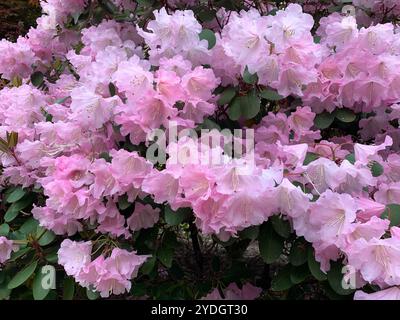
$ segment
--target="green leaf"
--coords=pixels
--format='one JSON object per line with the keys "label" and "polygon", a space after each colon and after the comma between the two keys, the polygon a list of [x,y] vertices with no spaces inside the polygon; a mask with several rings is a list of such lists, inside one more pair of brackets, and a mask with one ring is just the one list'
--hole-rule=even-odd
{"label": "green leaf", "polygon": [[75,283],[74,279],[70,277],[66,277],[63,282],[63,300],[73,300],[75,292]]}
{"label": "green leaf", "polygon": [[33,218],[30,218],[26,220],[20,228],[19,231],[25,235],[33,234],[36,233],[37,230],[39,226],[39,222]]}
{"label": "green leaf", "polygon": [[35,300],[41,300],[45,299],[48,294],[50,290],[51,289],[47,289],[43,288],[42,283],[43,278],[48,274],[45,273],[44,275],[41,271],[41,269],[40,267],[38,271],[36,274],[32,284],[32,288],[33,296]]}
{"label": "green leaf", "polygon": [[10,222],[14,220],[18,215],[20,211],[31,205],[34,199],[34,197],[32,194],[28,194],[18,201],[13,203],[12,204],[8,209],[4,217],[5,222]]}
{"label": "green leaf", "polygon": [[239,235],[241,238],[253,240],[257,239],[257,238],[259,234],[259,227],[257,226],[251,226],[239,232]]}
{"label": "green leaf", "polygon": [[319,158],[319,155],[315,154],[316,153],[307,152],[306,157],[304,161],[303,165],[307,165],[316,160]]}
{"label": "green leaf", "polygon": [[341,121],[346,123],[350,123],[355,121],[357,117],[352,110],[348,109],[340,108],[342,109],[336,109],[334,113],[335,117]]}
{"label": "green leaf", "polygon": [[215,272],[219,272],[221,269],[221,261],[219,257],[218,256],[214,256],[212,259],[211,264],[212,270]]}
{"label": "green leaf", "polygon": [[199,125],[200,129],[206,129],[211,130],[215,129],[219,131],[221,131],[221,127],[215,122],[208,118],[205,118],[202,124]]}
{"label": "green leaf", "polygon": [[26,248],[19,249],[18,251],[12,253],[10,259],[7,261],[11,262],[15,261],[26,254],[32,250],[34,250],[30,247],[26,247]]}
{"label": "green leaf", "polygon": [[[48,245],[54,241],[56,237],[56,235],[50,230],[46,230],[42,227],[38,227],[37,231],[36,236],[40,238],[38,242],[40,246],[44,246]],[[43,231],[45,233],[42,235]]]}
{"label": "green leaf", "polygon": [[305,241],[300,238],[298,238],[293,244],[290,251],[289,258],[290,263],[295,266],[300,266],[307,262],[307,245]]}
{"label": "green leaf", "polygon": [[257,95],[255,90],[251,90],[247,95],[240,98],[241,109],[241,113],[245,118],[246,119],[251,119],[253,118],[259,113],[260,109],[261,102]]}
{"label": "green leaf", "polygon": [[308,266],[310,271],[314,278],[315,278],[320,281],[323,281],[327,279],[327,275],[320,269],[320,264],[319,262],[315,260],[314,253],[314,249],[310,246],[308,249],[308,255],[307,253],[308,259]]}
{"label": "green leaf", "polygon": [[110,96],[112,97],[116,95],[116,88],[114,84],[113,83],[109,83],[109,88]]}
{"label": "green leaf", "polygon": [[387,204],[386,207],[385,211],[382,213],[381,218],[390,220],[390,226],[399,226],[400,224],[400,205],[396,204]]}
{"label": "green leaf", "polygon": [[263,89],[259,94],[261,97],[270,101],[278,101],[283,99],[284,97],[280,95],[274,90],[268,89]]}
{"label": "green leaf", "polygon": [[118,206],[120,210],[125,210],[131,206],[133,204],[128,201],[128,196],[124,195],[120,197],[119,196],[118,202]]}
{"label": "green leaf", "polygon": [[8,203],[14,203],[18,201],[23,198],[26,193],[27,192],[20,187],[18,187],[15,189],[7,196],[6,201]]}
{"label": "green leaf", "polygon": [[321,37],[319,36],[314,36],[314,43],[319,44],[321,40]]}
{"label": "green leaf", "polygon": [[5,224],[0,225],[0,236],[7,236],[9,234],[10,228],[8,224],[7,223],[3,223]]}
{"label": "green leaf", "polygon": [[324,111],[324,112],[317,115],[316,116],[314,120],[314,122],[315,126],[319,129],[325,129],[329,127],[333,122],[335,118],[335,115],[331,113]]}
{"label": "green leaf", "polygon": [[157,254],[158,259],[160,260],[162,264],[168,268],[171,268],[175,249],[178,243],[177,242],[175,233],[171,232],[172,231],[167,231],[164,235],[162,240],[162,244],[160,248],[158,249]]}
{"label": "green leaf", "polygon": [[235,96],[236,94],[236,89],[233,87],[227,87],[220,95],[218,101],[218,105],[225,105],[230,103]]}
{"label": "green leaf", "polygon": [[146,295],[147,291],[147,287],[145,283],[135,283],[132,287],[130,293],[134,296],[138,297],[142,297]]}
{"label": "green leaf", "polygon": [[343,267],[342,263],[336,262],[331,262],[331,267],[327,275],[327,278],[330,286],[337,294],[342,295],[348,295],[354,292],[354,290],[352,289],[344,289],[342,285],[342,281],[345,274],[341,272]]}
{"label": "green leaf", "polygon": [[43,84],[44,80],[44,76],[42,72],[38,71],[36,72],[34,72],[31,76],[31,81],[32,85],[38,88],[39,87]]}
{"label": "green leaf", "polygon": [[381,176],[384,172],[384,170],[383,166],[379,163],[375,161],[374,161],[371,167],[371,170],[373,177],[377,177]]}
{"label": "green leaf", "polygon": [[293,284],[299,284],[306,280],[309,275],[310,277],[310,272],[308,266],[305,264],[301,265],[303,266],[297,266],[299,267],[292,266],[291,269],[290,279]]}
{"label": "green leaf", "polygon": [[148,275],[152,272],[156,264],[156,257],[153,256],[153,257],[148,258],[143,264],[140,269],[143,274]]}
{"label": "green leaf", "polygon": [[4,216],[4,220],[7,222],[10,222],[14,220],[18,215],[20,211],[15,208],[18,206],[14,206],[14,204],[9,207],[9,208],[6,212]]}
{"label": "green leaf", "polygon": [[214,32],[208,29],[203,29],[202,32],[200,32],[199,36],[200,40],[207,40],[208,42],[208,49],[212,49],[216,44],[216,37]]}
{"label": "green leaf", "polygon": [[165,209],[165,220],[169,225],[174,226],[178,225],[189,219],[192,215],[192,210],[189,208],[181,208],[176,211],[174,211],[169,207],[171,206],[166,206]]}
{"label": "green leaf", "polygon": [[206,22],[211,21],[215,18],[216,14],[216,12],[217,11],[213,10],[207,8],[203,8],[205,9],[200,10],[197,12],[196,13],[197,17],[203,22]]}
{"label": "green leaf", "polygon": [[345,157],[346,160],[350,162],[350,163],[354,165],[355,161],[355,154],[353,153],[349,154]]}
{"label": "green leaf", "polygon": [[10,281],[8,284],[8,289],[13,289],[18,287],[27,281],[31,276],[34,272],[37,266],[38,262],[36,261],[17,273]]}
{"label": "green leaf", "polygon": [[258,79],[258,75],[256,74],[251,74],[249,71],[247,65],[246,67],[243,74],[243,81],[248,84],[253,84],[257,83]]}
{"label": "green leaf", "polygon": [[274,230],[270,223],[264,223],[261,227],[259,237],[258,236],[260,254],[264,261],[268,264],[275,262],[280,256],[282,252],[284,245],[284,239],[279,236]]}
{"label": "green leaf", "polygon": [[290,289],[293,285],[293,284],[291,280],[291,270],[290,266],[286,266],[280,270],[276,276],[272,279],[271,286],[271,290],[274,291],[284,291]]}
{"label": "green leaf", "polygon": [[96,291],[93,290],[89,288],[86,288],[86,294],[88,299],[91,300],[97,300],[100,296],[100,294]]}
{"label": "green leaf", "polygon": [[58,252],[59,246],[57,245],[55,245],[49,248],[46,248],[44,251],[45,255],[45,259],[49,262],[53,264],[57,264],[58,262]]}
{"label": "green leaf", "polygon": [[280,235],[282,237],[287,239],[290,235],[291,231],[291,227],[289,221],[281,219],[283,218],[276,215],[275,215],[270,218],[271,220],[272,225],[276,233]]}
{"label": "green leaf", "polygon": [[235,97],[233,101],[229,107],[228,112],[227,112],[229,117],[232,121],[236,121],[239,120],[242,114],[241,107],[241,97]]}
{"label": "green leaf", "polygon": [[10,295],[12,290],[8,288],[6,283],[2,283],[4,284],[0,284],[0,301],[3,300],[4,300],[8,299]]}

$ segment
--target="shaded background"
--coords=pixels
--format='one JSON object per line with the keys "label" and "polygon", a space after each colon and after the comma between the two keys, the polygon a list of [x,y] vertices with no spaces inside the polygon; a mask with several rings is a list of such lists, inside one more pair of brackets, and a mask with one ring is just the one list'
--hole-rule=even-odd
{"label": "shaded background", "polygon": [[36,20],[40,15],[41,11],[39,5],[39,0],[0,0],[0,39],[5,38],[11,41],[15,41],[19,35],[25,35],[31,26],[34,26]]}

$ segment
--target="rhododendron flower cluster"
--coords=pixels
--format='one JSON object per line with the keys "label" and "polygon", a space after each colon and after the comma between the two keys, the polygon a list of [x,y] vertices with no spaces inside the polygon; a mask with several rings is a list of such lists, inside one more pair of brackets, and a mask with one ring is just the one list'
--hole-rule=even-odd
{"label": "rhododendron flower cluster", "polygon": [[[103,298],[132,295],[139,299],[153,298],[224,299],[246,300],[269,297],[269,291],[283,292],[307,281],[313,285],[326,280],[336,293],[360,299],[399,299],[400,273],[400,33],[390,17],[400,15],[397,1],[353,1],[352,14],[312,0],[278,4],[244,1],[238,10],[200,1],[167,1],[153,7],[134,1],[41,0],[43,12],[35,27],[15,42],[0,40],[0,199],[0,279],[7,279],[7,297],[19,297],[15,288],[26,283],[10,279],[22,269],[32,271],[25,279],[33,278],[32,295],[34,299],[44,298],[40,287],[40,268],[49,263],[61,266],[77,296],[98,294]],[[244,252],[256,255],[260,262],[274,265],[269,274],[246,265]],[[350,289],[342,287],[343,278],[354,284]],[[344,265],[351,271],[339,273]],[[388,16],[383,8],[392,8]],[[237,275],[244,268],[250,272]]]}
{"label": "rhododendron flower cluster", "polygon": [[67,239],[62,242],[58,253],[59,259],[59,263],[63,265],[67,274],[74,277],[83,287],[91,287],[100,292],[102,297],[107,297],[111,294],[120,294],[130,290],[131,286],[130,279],[137,276],[139,267],[147,258],[147,256],[138,256],[133,252],[129,252],[118,248],[114,248],[109,257],[100,256],[91,262],[91,253],[92,245],[90,242],[78,243]]}

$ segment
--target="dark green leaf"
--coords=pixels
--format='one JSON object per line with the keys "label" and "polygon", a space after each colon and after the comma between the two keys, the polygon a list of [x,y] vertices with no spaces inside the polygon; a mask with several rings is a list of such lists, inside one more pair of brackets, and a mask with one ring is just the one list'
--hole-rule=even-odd
{"label": "dark green leaf", "polygon": [[316,160],[319,158],[319,155],[318,155],[314,153],[308,152],[306,155],[306,157],[304,161],[303,165],[307,165]]}
{"label": "dark green leaf", "polygon": [[244,117],[246,119],[252,119],[259,113],[260,109],[261,100],[257,97],[256,92],[255,90],[251,90],[247,95],[240,98],[241,109],[241,113]]}
{"label": "dark green leaf", "polygon": [[75,292],[75,283],[74,279],[70,277],[66,277],[64,280],[63,285],[63,300],[73,300]]}
{"label": "dark green leaf", "polygon": [[205,22],[212,21],[215,17],[216,16],[216,12],[217,11],[206,8],[203,8],[205,9],[200,10],[196,13],[197,17],[203,22]]}
{"label": "dark green leaf", "polygon": [[355,121],[357,117],[352,110],[346,109],[340,108],[342,109],[336,109],[334,113],[336,118],[343,122],[348,123],[354,122]]}
{"label": "dark green leaf", "polygon": [[290,279],[293,284],[298,284],[306,280],[309,275],[310,277],[310,272],[308,267],[307,264],[303,264],[302,266],[297,266],[299,267],[292,266],[291,271]]}
{"label": "dark green leaf", "polygon": [[113,83],[109,83],[109,90],[111,97],[115,96],[116,94],[116,88],[114,84]]}
{"label": "dark green leaf", "polygon": [[312,275],[318,280],[321,281],[323,281],[327,279],[327,275],[320,269],[320,264],[319,262],[315,260],[313,247],[312,249],[311,245],[308,249],[308,266]]}
{"label": "dark green leaf", "polygon": [[353,153],[349,154],[344,158],[352,164],[356,163],[355,162],[355,154]]}
{"label": "dark green leaf", "polygon": [[19,231],[25,235],[34,234],[36,234],[36,232],[39,226],[39,222],[33,218],[28,218],[23,224],[20,228]]}
{"label": "dark green leaf", "polygon": [[12,204],[8,209],[4,217],[5,222],[10,222],[14,220],[16,218],[20,211],[31,205],[34,199],[34,198],[33,194],[28,194],[21,199],[16,202],[12,203]]}
{"label": "dark green leaf", "polygon": [[315,117],[314,122],[315,126],[319,129],[325,129],[329,127],[333,122],[335,118],[334,114],[324,111],[324,112],[319,114]]}
{"label": "dark green leaf", "polygon": [[259,237],[258,237],[260,253],[264,261],[268,264],[275,262],[280,256],[282,252],[284,245],[284,239],[277,234],[270,223],[264,223],[261,227]]}
{"label": "dark green leaf", "polygon": [[37,266],[38,261],[35,261],[22,270],[17,273],[10,281],[8,284],[8,288],[11,289],[17,288],[28,280],[34,272]]}
{"label": "dark green leaf", "polygon": [[173,211],[169,206],[165,206],[165,221],[170,225],[175,226],[180,224],[186,221],[190,218],[192,214],[192,210],[189,208],[181,208],[176,211]]}
{"label": "dark green leaf", "polygon": [[283,96],[279,95],[276,91],[269,89],[263,89],[259,94],[261,97],[270,101],[278,101],[283,99]]}
{"label": "dark green leaf", "polygon": [[93,289],[87,288],[86,289],[86,294],[88,299],[91,300],[97,300],[100,296],[100,294],[96,291],[91,290]]}
{"label": "dark green leaf", "polygon": [[290,235],[291,231],[291,227],[289,221],[285,220],[283,220],[283,218],[276,215],[275,215],[270,218],[271,220],[272,225],[277,234],[284,238],[288,238]]}
{"label": "dark green leaf", "polygon": [[214,32],[208,29],[203,29],[201,33],[199,35],[200,40],[207,40],[208,42],[208,49],[212,49],[215,46],[216,42],[216,37]]}
{"label": "dark green leaf", "polygon": [[220,96],[218,100],[218,105],[225,105],[230,103],[235,96],[236,94],[236,89],[233,87],[227,87],[220,95]]}
{"label": "dark green leaf", "polygon": [[371,170],[373,177],[377,177],[381,176],[384,172],[384,170],[383,166],[379,163],[375,161],[374,161],[371,167]]}
{"label": "dark green leaf", "polygon": [[[45,230],[44,228],[40,227],[38,227],[36,236],[41,238],[39,240],[38,242],[40,246],[44,246],[48,245],[54,241],[56,237],[56,235],[50,230]],[[42,234],[43,232],[43,236]]]}
{"label": "dark green leaf", "polygon": [[37,272],[33,281],[32,286],[33,296],[35,300],[43,300],[48,294],[50,290],[51,289],[47,289],[43,288],[42,283],[43,278],[47,275],[46,273],[42,273],[40,267],[38,271],[39,272]]}
{"label": "dark green leaf", "polygon": [[290,289],[293,285],[293,284],[291,280],[291,270],[290,266],[286,266],[280,270],[276,276],[272,279],[271,286],[271,290],[274,291],[284,291]]}
{"label": "dark green leaf", "polygon": [[302,265],[307,262],[307,245],[305,241],[300,238],[294,242],[291,248],[289,258],[290,263],[295,266],[299,266]]}
{"label": "dark green leaf", "polygon": [[8,224],[7,223],[3,223],[5,224],[0,225],[0,236],[7,236],[9,234],[10,228]]}
{"label": "dark green leaf", "polygon": [[206,129],[211,130],[215,129],[219,131],[221,130],[221,127],[215,122],[210,119],[206,118],[200,126],[200,129]]}
{"label": "dark green leaf", "polygon": [[23,248],[18,250],[18,251],[12,253],[9,262],[11,262],[15,261],[26,254],[32,250],[34,250],[30,247],[26,247],[28,248]]}
{"label": "dark green leaf", "polygon": [[8,288],[6,283],[2,283],[4,284],[0,284],[0,300],[4,300],[8,299],[10,295],[12,290]]}
{"label": "dark green leaf", "polygon": [[396,204],[387,204],[385,210],[381,216],[382,219],[386,219],[390,220],[390,226],[399,226],[400,224],[400,205]]}
{"label": "dark green leaf", "polygon": [[257,239],[257,238],[259,234],[259,227],[257,226],[251,226],[239,232],[239,235],[241,238],[253,240]]}
{"label": "dark green leaf", "polygon": [[241,97],[235,97],[233,101],[229,107],[228,111],[228,115],[231,120],[235,121],[239,120],[242,114],[241,107]]}
{"label": "dark green leaf", "polygon": [[178,244],[175,233],[170,231],[166,231],[162,239],[162,243],[160,248],[158,249],[157,254],[158,259],[160,260],[162,264],[168,268],[170,268],[172,265],[173,258],[175,250]]}
{"label": "dark green leaf", "polygon": [[348,295],[354,292],[354,290],[350,289],[344,289],[343,287],[342,280],[343,282],[344,273],[342,273],[342,269],[343,267],[342,263],[336,262],[331,262],[331,267],[327,275],[327,278],[331,288],[338,294],[341,295]]}
{"label": "dark green leaf", "polygon": [[256,74],[251,74],[249,71],[247,65],[246,67],[243,74],[243,81],[248,84],[253,84],[257,83],[258,79],[258,75]]}
{"label": "dark green leaf", "polygon": [[23,198],[26,193],[27,192],[20,187],[18,187],[15,189],[7,196],[6,201],[9,203],[14,203],[18,201]]}
{"label": "dark green leaf", "polygon": [[156,257],[150,257],[145,261],[141,267],[141,271],[142,273],[147,275],[151,273],[153,270],[156,264]]}
{"label": "dark green leaf", "polygon": [[133,204],[128,201],[128,197],[125,195],[120,197],[119,196],[118,202],[118,206],[120,210],[125,210],[131,206]]}
{"label": "dark green leaf", "polygon": [[42,72],[38,71],[36,72],[34,72],[31,76],[31,81],[32,85],[38,88],[43,84],[44,80],[44,76]]}

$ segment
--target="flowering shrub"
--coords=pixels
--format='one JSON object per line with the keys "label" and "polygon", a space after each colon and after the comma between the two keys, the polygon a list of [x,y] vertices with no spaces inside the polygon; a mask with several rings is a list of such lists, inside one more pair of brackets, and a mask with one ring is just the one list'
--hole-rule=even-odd
{"label": "flowering shrub", "polygon": [[347,1],[217,1],[41,0],[43,14],[37,21],[37,27],[13,43],[3,39],[0,43],[0,71],[3,87],[0,91],[0,213],[0,299],[91,299],[110,297],[144,299],[337,299],[399,299],[400,273],[400,33],[396,23],[400,13],[400,5],[395,0]]}

